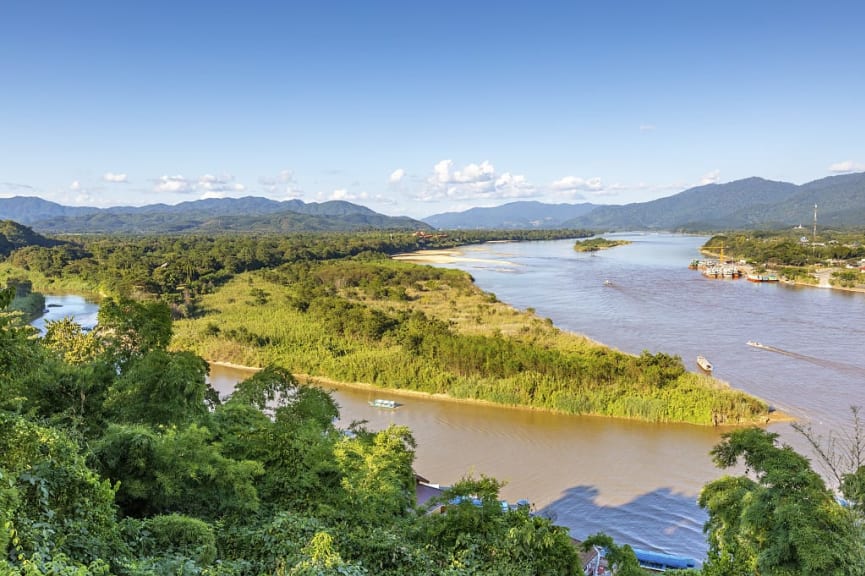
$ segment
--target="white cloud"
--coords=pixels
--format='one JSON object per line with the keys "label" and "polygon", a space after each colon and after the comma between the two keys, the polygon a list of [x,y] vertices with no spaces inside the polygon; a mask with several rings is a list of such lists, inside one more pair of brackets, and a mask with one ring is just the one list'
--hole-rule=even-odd
{"label": "white cloud", "polygon": [[656,130],[656,126],[652,124],[648,124],[644,123],[639,126],[639,130],[642,132],[647,132]]}
{"label": "white cloud", "polygon": [[170,176],[166,175],[161,176],[155,183],[153,190],[158,193],[187,194],[200,193],[205,197],[223,197],[231,193],[243,193],[247,188],[242,184],[235,182],[232,175],[215,176],[207,173],[195,180],[188,179],[181,175]]}
{"label": "white cloud", "polygon": [[432,173],[427,179],[425,185],[416,198],[422,201],[434,201],[447,200],[452,201],[530,197],[536,195],[537,189],[522,176],[508,172],[498,175],[493,165],[488,160],[478,164],[472,163],[459,170],[454,170],[453,160],[440,160],[434,165]]}
{"label": "white cloud", "polygon": [[123,173],[105,172],[102,179],[106,182],[117,183],[128,183],[127,174]]}
{"label": "white cloud", "polygon": [[834,163],[829,166],[829,171],[835,173],[847,173],[861,171],[865,170],[865,164],[850,160]]}
{"label": "white cloud", "polygon": [[387,181],[391,184],[397,184],[401,182],[405,176],[405,170],[401,168],[398,168],[391,173]]}
{"label": "white cloud", "polygon": [[720,182],[720,170],[716,169],[705,174],[700,180],[700,185],[716,184]]}
{"label": "white cloud", "polygon": [[69,189],[73,191],[76,191],[81,190],[82,186],[81,187],[80,181],[76,180],[70,184]]}
{"label": "white cloud", "polygon": [[186,194],[194,191],[194,186],[190,181],[181,175],[177,175],[173,176],[163,175],[156,182],[154,189],[155,192],[164,193]]}
{"label": "white cloud", "polygon": [[195,186],[196,190],[206,193],[240,193],[245,191],[245,186],[234,181],[234,177],[230,175],[224,175],[219,177],[209,174],[205,174],[199,178]]}
{"label": "white cloud", "polygon": [[268,195],[273,196],[280,200],[285,200],[299,198],[304,194],[302,189],[298,185],[295,179],[293,172],[289,170],[282,170],[277,177],[263,177],[258,180]]}
{"label": "white cloud", "polygon": [[576,194],[580,191],[599,193],[603,191],[604,187],[601,178],[597,177],[586,179],[573,176],[566,176],[553,182],[550,186],[555,191],[565,194]]}
{"label": "white cloud", "polygon": [[355,193],[349,192],[346,188],[334,189],[329,195],[319,194],[319,197],[326,200],[336,200],[353,202],[360,201],[364,201],[369,199],[369,195],[365,192]]}

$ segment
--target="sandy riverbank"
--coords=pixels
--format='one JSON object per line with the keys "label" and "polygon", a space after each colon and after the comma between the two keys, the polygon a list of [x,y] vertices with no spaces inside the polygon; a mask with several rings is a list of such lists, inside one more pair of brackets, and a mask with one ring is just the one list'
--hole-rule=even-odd
{"label": "sandy riverbank", "polygon": [[421,250],[413,252],[399,254],[392,256],[392,259],[419,263],[442,264],[449,264],[459,262],[471,262],[495,264],[503,266],[517,267],[515,263],[507,261],[495,259],[474,258],[464,256],[462,252],[455,250]]}

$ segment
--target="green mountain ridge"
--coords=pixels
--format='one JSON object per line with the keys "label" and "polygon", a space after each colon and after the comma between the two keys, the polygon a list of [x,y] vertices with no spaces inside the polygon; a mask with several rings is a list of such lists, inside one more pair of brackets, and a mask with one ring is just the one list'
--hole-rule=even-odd
{"label": "green mountain ridge", "polygon": [[576,204],[550,204],[534,201],[520,201],[508,203],[497,207],[477,207],[461,212],[450,212],[429,216],[422,220],[437,229],[504,229],[561,228],[563,222],[590,212],[596,207],[590,203]]}
{"label": "green mountain ridge", "polygon": [[202,233],[235,232],[279,233],[313,231],[349,231],[375,229],[430,230],[428,224],[406,217],[393,217],[380,214],[366,207],[343,201],[332,201],[320,203],[305,203],[297,199],[281,202],[259,197],[209,199],[185,202],[176,205],[156,204],[139,207],[85,208],[67,207],[35,197],[15,197],[0,200],[0,217],[6,217],[46,233],[129,233],[136,234],[159,233]]}
{"label": "green mountain ridge", "polygon": [[673,230],[677,229],[708,230],[765,228],[772,229],[809,224],[813,218],[814,204],[818,206],[819,223],[824,226],[843,227],[861,226],[865,219],[865,172],[825,178],[800,185],[757,178],[749,178],[722,184],[711,184],[688,189],[676,195],[647,202],[617,206],[603,206],[565,223],[565,227],[599,228],[617,230]]}
{"label": "green mountain ridge", "polygon": [[62,243],[62,242],[48,238],[36,233],[30,228],[14,221],[10,220],[0,220],[0,258],[4,258],[10,254],[16,249],[31,246],[51,247]]}

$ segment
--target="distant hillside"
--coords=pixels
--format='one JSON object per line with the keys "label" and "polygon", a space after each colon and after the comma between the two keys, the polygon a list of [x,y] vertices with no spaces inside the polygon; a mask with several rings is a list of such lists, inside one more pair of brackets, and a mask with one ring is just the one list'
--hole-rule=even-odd
{"label": "distant hillside", "polygon": [[0,198],[0,219],[8,219],[28,226],[40,220],[48,218],[75,216],[95,213],[99,208],[81,207],[68,207],[36,197],[15,196],[11,198]]}
{"label": "distant hillside", "polygon": [[818,220],[821,226],[849,227],[865,225],[865,172],[826,178],[799,185],[756,178],[750,178],[722,184],[714,184],[692,188],[675,195],[648,202],[616,206],[600,206],[586,214],[564,223],[568,227],[613,230],[675,230],[679,229],[702,230],[776,228],[810,224],[813,217],[814,204],[818,204]]}
{"label": "distant hillside", "polygon": [[74,209],[37,198],[17,197],[0,200],[0,218],[9,214],[25,214],[28,223],[41,232],[60,233],[180,233],[234,231],[274,232],[325,231],[348,231],[373,228],[390,229],[430,230],[429,226],[422,222],[405,217],[390,217],[375,212],[366,207],[343,201],[334,201],[308,204],[296,199],[282,202],[257,197],[210,199],[185,202],[175,205],[156,204],[139,207],[87,208]]}
{"label": "distant hillside", "polygon": [[518,201],[496,207],[474,208],[461,212],[451,212],[432,215],[422,220],[437,229],[520,229],[543,228],[562,228],[564,222],[592,211],[596,207],[590,203],[574,204],[548,204],[535,201]]}
{"label": "distant hillside", "polygon": [[11,220],[0,220],[0,258],[4,258],[17,249],[33,245],[37,246],[50,247],[60,244],[60,242],[43,236],[34,232],[31,228],[22,225]]}

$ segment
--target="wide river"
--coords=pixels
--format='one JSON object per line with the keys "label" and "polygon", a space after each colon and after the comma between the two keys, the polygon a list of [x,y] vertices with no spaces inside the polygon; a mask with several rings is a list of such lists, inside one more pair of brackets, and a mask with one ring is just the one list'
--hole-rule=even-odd
{"label": "wide river", "polygon": [[[459,249],[462,260],[447,265],[471,272],[478,286],[517,308],[531,308],[563,329],[578,332],[626,352],[659,351],[680,355],[691,370],[697,353],[707,356],[715,368],[715,376],[770,402],[775,407],[813,425],[823,435],[844,430],[850,421],[850,405],[865,405],[865,296],[825,289],[707,279],[686,266],[707,238],[664,234],[607,236],[632,240],[633,244],[593,253],[576,253],[572,241],[493,243]],[[492,476],[507,482],[501,494],[509,500],[528,498],[539,512],[552,516],[578,539],[602,530],[625,544],[703,559],[706,547],[702,526],[706,516],[695,503],[702,485],[724,474],[712,465],[708,452],[719,441],[722,430],[686,425],[654,424],[596,417],[555,415],[525,410],[479,406],[415,397],[401,399],[405,406],[394,411],[371,408],[366,402],[377,396],[400,399],[398,394],[381,394],[339,387],[333,393],[341,407],[343,423],[364,419],[376,430],[392,423],[410,426],[418,443],[415,470],[435,483],[450,484],[469,474]],[[225,395],[247,372],[213,365],[210,382]],[[53,317],[94,313],[96,305],[64,296],[63,308],[50,308]],[[770,428],[803,453],[809,453],[804,441],[785,423]],[[745,345],[751,339],[773,347],[769,351]]]}

